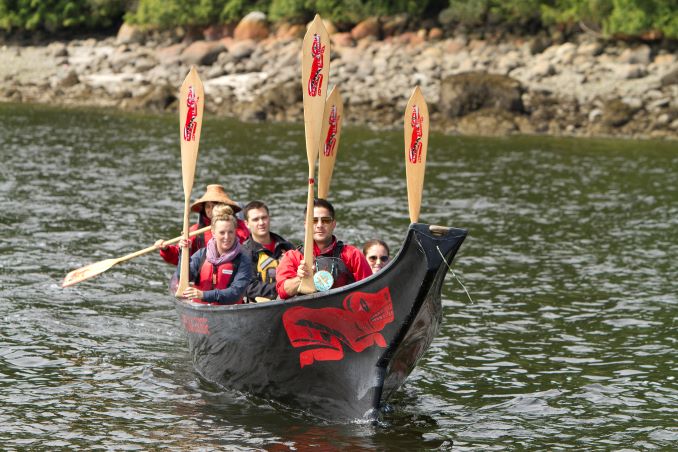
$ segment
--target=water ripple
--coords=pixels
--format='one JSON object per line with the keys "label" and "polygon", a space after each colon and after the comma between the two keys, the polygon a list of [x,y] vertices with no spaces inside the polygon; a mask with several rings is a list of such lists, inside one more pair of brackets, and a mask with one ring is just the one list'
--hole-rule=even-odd
{"label": "water ripple", "polygon": [[[489,139],[431,136],[421,217],[425,222],[469,228],[470,234],[452,268],[470,292],[471,302],[458,282],[449,277],[443,285],[443,323],[429,350],[402,389],[390,400],[380,424],[333,425],[257,398],[215,387],[194,373],[165,283],[172,270],[153,253],[113,268],[92,280],[61,290],[61,280],[68,271],[91,262],[121,256],[180,233],[183,198],[175,117],[0,106],[0,147],[5,164],[0,169],[0,232],[0,317],[4,325],[0,335],[0,437],[6,450],[38,449],[299,450],[620,450],[669,449],[678,442],[675,334],[678,262],[678,187],[675,183],[676,149],[662,143],[624,141],[523,138]],[[204,128],[196,176],[196,194],[208,183],[223,183],[234,200],[262,199],[270,203],[274,229],[297,242],[302,240],[301,212],[306,201],[307,166],[302,126],[285,124],[248,124],[212,119]],[[357,244],[379,235],[397,251],[409,221],[401,133],[346,128],[331,187],[342,238]]]}

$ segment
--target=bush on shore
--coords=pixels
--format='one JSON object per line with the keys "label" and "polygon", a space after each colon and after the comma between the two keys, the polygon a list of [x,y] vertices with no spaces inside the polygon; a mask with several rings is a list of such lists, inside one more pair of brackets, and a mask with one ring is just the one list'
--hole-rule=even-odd
{"label": "bush on shore", "polygon": [[506,27],[512,31],[530,33],[553,26],[591,30],[605,37],[634,37],[678,39],[678,0],[393,0],[198,0],[0,0],[0,29],[8,33],[18,33],[35,30],[50,33],[81,30],[95,31],[126,22],[157,29],[169,29],[177,26],[200,27],[216,24],[236,22],[252,11],[263,11],[272,22],[306,23],[316,12],[343,28],[347,28],[369,17],[406,14],[412,25],[435,24],[447,29],[462,27],[466,29]]}
{"label": "bush on shore", "polygon": [[121,23],[125,12],[132,8],[133,1],[127,0],[0,0],[0,29],[9,32],[44,31],[52,33],[68,30],[84,29],[93,30],[110,27]]}

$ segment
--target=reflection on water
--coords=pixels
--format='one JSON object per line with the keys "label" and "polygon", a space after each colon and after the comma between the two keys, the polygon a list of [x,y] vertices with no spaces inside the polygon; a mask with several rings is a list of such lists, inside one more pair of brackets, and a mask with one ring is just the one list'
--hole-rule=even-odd
{"label": "reflection on water", "polygon": [[[118,265],[96,278],[64,290],[59,287],[66,272],[91,262],[124,255],[180,233],[183,201],[176,118],[3,105],[0,109],[1,170],[0,313],[3,325],[0,341],[0,437],[5,448],[166,448],[181,450],[235,446],[247,450],[342,449],[456,449],[665,449],[676,443],[675,325],[678,242],[678,152],[672,143],[532,138],[488,139],[431,136],[421,220],[471,230],[453,268],[471,292],[473,303],[451,276],[443,287],[444,321],[429,353],[390,403],[380,424],[331,425],[247,395],[225,391],[201,380],[193,371],[165,283],[172,269],[152,254]],[[302,125],[245,124],[208,118],[201,139],[195,190],[201,193],[207,183],[222,183],[236,200],[263,199],[271,204],[274,230],[298,242],[302,240],[301,212],[306,201],[306,158]],[[338,233],[355,245],[379,235],[397,250],[408,223],[401,133],[345,129],[330,192],[339,211]]]}

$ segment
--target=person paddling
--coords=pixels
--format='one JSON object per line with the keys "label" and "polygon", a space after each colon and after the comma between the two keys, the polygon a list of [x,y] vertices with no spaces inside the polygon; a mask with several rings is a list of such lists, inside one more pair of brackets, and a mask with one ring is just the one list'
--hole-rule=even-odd
{"label": "person paddling", "polygon": [[255,276],[246,290],[246,297],[249,302],[265,299],[271,300],[277,298],[276,283],[276,270],[279,260],[285,252],[294,249],[293,245],[279,235],[270,231],[270,213],[266,204],[255,200],[246,205],[243,211],[246,224],[252,235],[243,243],[243,247],[250,255]]}
{"label": "person paddling", "polygon": [[[227,195],[222,185],[212,184],[207,186],[205,194],[191,205],[191,211],[199,213],[199,219],[198,223],[191,226],[188,231],[193,231],[211,225],[214,207],[218,205],[227,205],[231,207],[233,212],[241,211],[241,207]],[[165,245],[163,240],[157,240],[154,245],[159,247],[160,255],[168,264],[177,265],[180,249],[180,245]],[[210,230],[201,235],[196,236],[189,239],[190,255],[192,255],[199,249],[205,246],[212,236]],[[249,231],[244,221],[238,220],[236,232],[240,243],[244,242],[249,236]]]}
{"label": "person paddling", "polygon": [[[199,249],[191,256],[189,268],[189,280],[195,284],[185,289],[182,295],[187,298],[191,298],[193,302],[215,304],[238,304],[243,302],[243,295],[253,276],[249,254],[243,252],[236,233],[237,221],[230,206],[218,206],[215,210],[211,226],[212,236],[204,248]],[[186,240],[182,238],[181,245],[186,245]]]}
{"label": "person paddling", "polygon": [[[337,239],[333,234],[336,224],[334,208],[330,202],[324,199],[314,199],[313,232],[314,248],[313,253],[315,261],[313,267],[314,272],[328,272],[332,278],[321,277],[321,283],[328,283],[327,287],[323,287],[319,290],[340,287],[358,281],[372,275],[372,271],[365,257],[360,250],[353,246],[345,244]],[[297,295],[301,280],[307,276],[307,270],[303,258],[303,249],[289,251],[281,258],[276,274],[276,288],[280,298],[286,299]]]}

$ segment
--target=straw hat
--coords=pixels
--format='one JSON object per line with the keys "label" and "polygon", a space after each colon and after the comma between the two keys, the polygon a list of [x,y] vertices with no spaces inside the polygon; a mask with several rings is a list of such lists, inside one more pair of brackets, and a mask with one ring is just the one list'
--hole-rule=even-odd
{"label": "straw hat", "polygon": [[206,202],[224,203],[232,207],[233,211],[235,213],[241,210],[240,206],[234,201],[229,198],[222,185],[215,184],[207,185],[207,188],[205,194],[191,205],[191,210],[194,212],[200,212],[202,208],[202,204]]}

